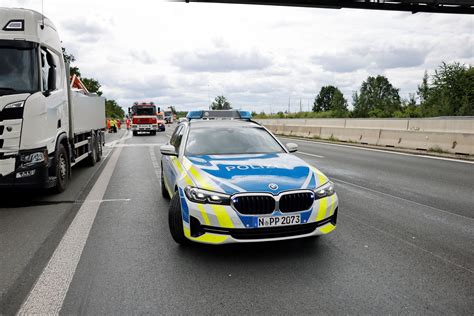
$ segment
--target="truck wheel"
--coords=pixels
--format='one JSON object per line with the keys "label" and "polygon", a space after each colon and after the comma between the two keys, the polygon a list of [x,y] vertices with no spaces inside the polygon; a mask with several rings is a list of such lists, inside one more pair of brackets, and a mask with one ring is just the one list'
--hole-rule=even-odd
{"label": "truck wheel", "polygon": [[177,191],[172,198],[169,210],[169,226],[171,235],[175,242],[181,245],[186,245],[190,244],[190,240],[184,236],[183,223],[181,212],[180,196]]}
{"label": "truck wheel", "polygon": [[156,134],[156,131],[152,131],[149,133],[153,136],[157,135]]}
{"label": "truck wheel", "polygon": [[103,152],[103,146],[102,142],[103,143],[102,137],[100,133],[101,132],[99,132],[97,140],[98,146],[98,150],[97,161],[98,163],[101,159]]}
{"label": "truck wheel", "polygon": [[68,185],[70,172],[70,167],[69,158],[66,150],[61,143],[58,148],[55,161],[56,165],[56,184],[54,190],[57,194],[65,191]]}
{"label": "truck wheel", "polygon": [[138,136],[138,132],[137,131],[133,131],[133,136]]}
{"label": "truck wheel", "polygon": [[86,160],[88,165],[90,166],[94,166],[98,160],[98,151],[99,151],[97,139],[94,135],[92,136],[91,145],[92,149],[89,155]]}
{"label": "truck wheel", "polygon": [[161,192],[164,199],[169,200],[170,198],[170,196],[168,190],[166,188],[164,178],[163,171],[161,171]]}

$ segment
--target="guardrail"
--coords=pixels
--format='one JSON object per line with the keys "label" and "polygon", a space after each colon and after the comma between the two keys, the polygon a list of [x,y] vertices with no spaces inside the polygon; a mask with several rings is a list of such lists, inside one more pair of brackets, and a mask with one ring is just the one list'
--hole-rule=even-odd
{"label": "guardrail", "polygon": [[316,138],[380,146],[442,152],[466,155],[474,155],[474,116],[465,118],[440,118],[418,119],[262,119],[258,121],[273,132],[280,135]]}

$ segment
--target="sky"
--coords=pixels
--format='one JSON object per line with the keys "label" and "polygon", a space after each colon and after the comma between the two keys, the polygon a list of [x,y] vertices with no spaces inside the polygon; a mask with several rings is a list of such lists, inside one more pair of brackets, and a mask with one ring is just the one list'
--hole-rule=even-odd
{"label": "sky", "polygon": [[[415,93],[426,69],[430,75],[443,62],[457,62],[474,65],[474,16],[464,15],[396,12],[347,9],[326,9],[170,2],[151,0],[117,1],[106,0],[44,0],[44,13],[56,26],[65,48],[76,57],[75,66],[79,67],[83,76],[97,78],[107,99],[114,99],[125,109],[137,101],[152,101],[163,107],[174,105],[178,111],[207,108],[210,101],[219,95],[224,95],[235,108],[267,113],[287,110],[290,100],[290,111],[308,110],[322,86],[329,85],[337,86],[351,105],[353,94],[369,76],[384,75],[399,89],[402,98],[408,98],[410,93]],[[28,8],[41,11],[41,0],[0,0],[0,6]]]}

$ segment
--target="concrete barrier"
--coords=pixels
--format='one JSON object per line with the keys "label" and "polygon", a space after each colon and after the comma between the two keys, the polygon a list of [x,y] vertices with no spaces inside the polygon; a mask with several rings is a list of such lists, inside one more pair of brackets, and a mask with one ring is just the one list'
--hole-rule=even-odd
{"label": "concrete barrier", "polygon": [[439,151],[458,154],[474,155],[474,118],[461,118],[449,119],[440,118],[436,119],[286,119],[258,120],[274,133],[282,135],[328,139],[389,147],[413,149],[427,151]]}
{"label": "concrete barrier", "polygon": [[460,118],[460,119],[410,119],[407,130],[413,131],[428,132],[438,132],[461,133],[474,133],[474,119],[464,119]]}
{"label": "concrete barrier", "polygon": [[474,134],[450,133],[424,132],[402,131],[381,130],[380,136],[377,145],[381,146],[405,148],[428,151],[440,151],[459,154],[470,155],[474,155]]}

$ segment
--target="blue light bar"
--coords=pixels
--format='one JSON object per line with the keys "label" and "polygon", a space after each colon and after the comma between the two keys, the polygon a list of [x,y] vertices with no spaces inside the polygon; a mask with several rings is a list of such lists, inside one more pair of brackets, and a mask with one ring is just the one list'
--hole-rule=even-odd
{"label": "blue light bar", "polygon": [[201,119],[203,116],[203,111],[192,111],[188,112],[188,113],[186,117],[188,120],[197,119]]}
{"label": "blue light bar", "polygon": [[239,111],[241,119],[246,119],[250,120],[252,117],[252,116],[251,112],[247,111]]}

